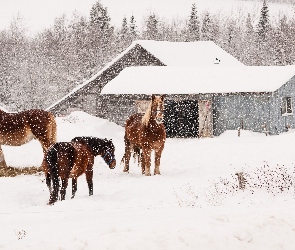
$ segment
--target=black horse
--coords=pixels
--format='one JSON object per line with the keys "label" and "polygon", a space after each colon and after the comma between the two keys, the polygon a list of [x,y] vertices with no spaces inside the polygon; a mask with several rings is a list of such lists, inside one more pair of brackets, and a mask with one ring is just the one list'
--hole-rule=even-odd
{"label": "black horse", "polygon": [[[50,192],[49,204],[53,204],[58,200],[59,184],[59,176],[62,182],[60,194],[61,196],[61,201],[65,199],[67,184],[68,186],[68,179],[72,178],[72,198],[74,198],[77,188],[77,178],[85,172],[89,190],[89,195],[93,195],[93,165],[95,156],[100,155],[104,160],[110,169],[114,169],[116,165],[115,154],[115,148],[112,141],[110,140],[93,137],[75,137],[69,142],[58,142],[52,145],[45,154],[42,165],[46,178],[46,183]],[[53,188],[51,188],[51,179],[53,183]]]}

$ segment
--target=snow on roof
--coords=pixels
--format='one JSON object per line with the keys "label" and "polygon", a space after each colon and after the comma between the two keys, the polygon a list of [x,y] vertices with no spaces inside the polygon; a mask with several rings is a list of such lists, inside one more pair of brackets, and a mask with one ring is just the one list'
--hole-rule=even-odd
{"label": "snow on roof", "polygon": [[187,94],[210,93],[254,92],[272,92],[278,89],[295,75],[295,65],[289,66],[256,66],[228,67],[219,65],[215,65],[210,67],[166,67],[156,66],[134,67],[125,68],[120,74],[106,85],[102,90],[101,94]]}
{"label": "snow on roof", "polygon": [[239,61],[220,47],[211,41],[182,42],[157,41],[145,40],[140,40],[135,42],[140,45],[156,57],[161,61],[168,66],[210,66],[216,64],[224,65],[229,66],[239,66],[244,65]]}
{"label": "snow on roof", "polygon": [[93,81],[105,71],[137,45],[141,46],[165,64],[169,66],[190,66],[213,65],[217,63],[221,65],[244,65],[228,53],[211,41],[183,42],[154,41],[152,40],[136,40],[126,49],[116,57],[98,72],[89,79],[73,89],[72,91],[50,106],[45,110],[49,110],[81,89]]}

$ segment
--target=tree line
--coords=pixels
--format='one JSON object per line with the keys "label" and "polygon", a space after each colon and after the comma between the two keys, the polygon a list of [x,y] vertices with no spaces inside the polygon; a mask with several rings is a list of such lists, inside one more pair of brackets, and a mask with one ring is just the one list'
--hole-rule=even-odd
{"label": "tree line", "polygon": [[21,16],[15,17],[8,28],[0,31],[0,60],[1,64],[0,77],[0,103],[6,105],[13,111],[17,111],[32,108],[46,108],[68,93],[79,84],[88,79],[127,47],[135,40],[140,39],[187,42],[194,41],[213,41],[246,65],[283,65],[294,64],[295,58],[295,17],[283,15],[270,18],[269,8],[266,0],[264,0],[257,21],[254,13],[243,13],[233,16],[225,16],[213,14],[208,11],[199,13],[197,4],[192,5],[185,20],[177,19],[169,21],[165,20],[153,13],[148,16],[144,17],[144,25],[139,27],[134,16],[124,17],[120,27],[111,26],[111,18],[106,8],[98,0],[92,7],[88,16],[74,14],[70,19],[65,15],[56,18],[52,26],[43,30],[32,37],[27,35],[27,29]]}

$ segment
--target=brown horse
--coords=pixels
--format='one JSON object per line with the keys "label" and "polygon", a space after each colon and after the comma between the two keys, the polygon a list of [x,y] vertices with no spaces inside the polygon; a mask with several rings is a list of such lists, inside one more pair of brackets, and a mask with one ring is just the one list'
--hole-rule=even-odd
{"label": "brown horse", "polygon": [[[131,151],[138,155],[138,159],[141,164],[142,170],[142,174],[145,174],[146,176],[150,176],[151,156],[152,149],[155,151],[155,163],[154,174],[160,174],[160,160],[166,139],[166,133],[165,128],[163,124],[164,112],[164,95],[158,96],[152,95],[151,101],[149,106],[144,115],[138,113],[131,116],[126,120],[124,142],[125,140],[125,152],[122,160],[125,164],[124,168],[124,172],[129,172],[129,163],[131,155]],[[140,151],[142,152],[140,156]]]}
{"label": "brown horse", "polygon": [[28,142],[33,139],[37,139],[41,144],[44,154],[51,145],[56,142],[56,123],[55,118],[53,114],[43,110],[33,109],[17,113],[7,113],[1,110],[0,111],[0,167],[6,167],[6,163],[4,157],[1,147],[1,145],[19,146],[24,144]]}
{"label": "brown horse", "polygon": [[[61,200],[65,200],[66,190],[68,183],[68,179],[72,178],[72,198],[74,198],[77,188],[77,178],[85,172],[89,190],[89,196],[93,195],[93,165],[95,156],[101,155],[104,160],[111,170],[116,167],[115,153],[115,148],[111,140],[101,139],[94,137],[75,137],[69,142],[58,142],[51,146],[46,153],[42,164],[46,179],[46,183],[50,192],[49,204],[53,204],[58,200],[59,186],[59,176],[62,182],[62,186],[60,192]],[[51,179],[53,184],[53,188],[51,188]]]}

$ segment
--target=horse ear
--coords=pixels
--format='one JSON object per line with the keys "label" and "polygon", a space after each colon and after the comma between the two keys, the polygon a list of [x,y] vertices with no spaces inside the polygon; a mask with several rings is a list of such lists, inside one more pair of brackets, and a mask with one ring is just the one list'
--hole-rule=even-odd
{"label": "horse ear", "polygon": [[155,95],[153,93],[152,96],[152,102],[155,98]]}
{"label": "horse ear", "polygon": [[166,94],[165,94],[161,95],[162,102],[164,99],[165,97],[166,99]]}

